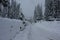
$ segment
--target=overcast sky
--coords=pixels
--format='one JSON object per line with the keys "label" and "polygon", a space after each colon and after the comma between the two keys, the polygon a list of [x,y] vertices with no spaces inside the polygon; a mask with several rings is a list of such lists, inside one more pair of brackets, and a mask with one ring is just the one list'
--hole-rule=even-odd
{"label": "overcast sky", "polygon": [[22,11],[26,18],[27,17],[33,17],[34,13],[34,9],[35,7],[38,3],[41,4],[42,4],[43,10],[44,12],[44,6],[45,0],[19,0],[16,2],[21,3],[21,5]]}

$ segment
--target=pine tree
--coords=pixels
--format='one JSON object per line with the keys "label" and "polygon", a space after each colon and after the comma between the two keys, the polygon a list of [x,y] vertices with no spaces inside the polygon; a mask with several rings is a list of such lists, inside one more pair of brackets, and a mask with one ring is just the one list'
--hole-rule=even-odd
{"label": "pine tree", "polygon": [[0,13],[1,15],[0,16],[2,17],[6,17],[8,13],[8,10],[9,0],[0,0],[0,5],[1,3],[0,8],[0,10],[3,10],[1,12],[3,13]]}
{"label": "pine tree", "polygon": [[45,14],[45,19],[48,20],[49,20],[50,17],[53,17],[53,4],[52,0],[45,0],[45,12],[44,16]]}
{"label": "pine tree", "polygon": [[24,15],[22,11],[21,12],[20,3],[19,4],[15,1],[17,0],[11,0],[11,2],[10,4],[10,0],[0,0],[0,4],[1,4],[2,4],[2,5],[0,5],[0,12],[1,11],[1,7],[3,5],[3,12],[1,12],[0,13],[0,16],[9,18],[14,19],[20,19],[21,17],[22,21],[24,19]]}
{"label": "pine tree", "polygon": [[48,20],[52,20],[52,17],[54,21],[56,18],[60,18],[60,0],[45,0],[45,19]]}
{"label": "pine tree", "polygon": [[22,12],[20,7],[20,3],[18,4],[17,5],[16,1],[12,0],[11,5],[9,7],[9,12],[8,17],[12,19],[23,19],[24,17],[23,13]]}
{"label": "pine tree", "polygon": [[42,20],[42,15],[43,17],[42,12],[42,8],[39,4],[35,7],[34,14],[34,20],[37,21]]}
{"label": "pine tree", "polygon": [[12,0],[11,5],[9,7],[9,12],[8,17],[14,19],[18,19],[19,16],[20,4],[17,4],[16,1]]}

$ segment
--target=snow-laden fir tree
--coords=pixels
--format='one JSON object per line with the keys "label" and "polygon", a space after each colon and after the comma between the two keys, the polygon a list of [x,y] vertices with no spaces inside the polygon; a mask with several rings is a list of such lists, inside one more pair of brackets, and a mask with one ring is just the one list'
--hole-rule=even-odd
{"label": "snow-laden fir tree", "polygon": [[53,17],[53,12],[52,5],[53,7],[52,3],[53,4],[52,0],[45,0],[45,12],[44,16],[45,14],[45,19],[48,20],[49,20],[50,17]]}
{"label": "snow-laden fir tree", "polygon": [[11,0],[0,0],[0,16],[5,17],[6,17],[8,13],[8,9],[9,1]]}
{"label": "snow-laden fir tree", "polygon": [[42,20],[43,15],[42,12],[42,6],[39,5],[39,4],[35,7],[34,14],[34,21],[38,21]]}
{"label": "snow-laden fir tree", "polygon": [[54,0],[53,3],[54,9],[55,15],[54,13],[54,18],[60,18],[60,0]]}
{"label": "snow-laden fir tree", "polygon": [[55,20],[56,18],[60,18],[60,0],[45,0],[45,19],[48,20]]}
{"label": "snow-laden fir tree", "polygon": [[23,19],[24,17],[23,13],[22,12],[20,6],[20,2],[18,5],[16,1],[17,0],[13,1],[15,0],[11,0],[11,6],[9,6],[9,18],[18,19]]}
{"label": "snow-laden fir tree", "polygon": [[20,7],[20,3],[17,3],[16,0],[0,0],[0,15],[1,17],[5,17],[13,19],[23,19],[24,17],[23,12],[22,12]]}

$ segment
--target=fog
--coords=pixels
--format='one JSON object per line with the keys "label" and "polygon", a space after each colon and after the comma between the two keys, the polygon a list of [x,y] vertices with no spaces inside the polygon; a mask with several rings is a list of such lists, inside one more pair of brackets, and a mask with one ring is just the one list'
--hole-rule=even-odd
{"label": "fog", "polygon": [[28,17],[33,17],[34,13],[35,6],[38,4],[42,5],[42,9],[44,14],[44,8],[45,0],[17,0],[17,3],[21,3],[21,5],[22,11],[25,16],[25,17],[30,18]]}

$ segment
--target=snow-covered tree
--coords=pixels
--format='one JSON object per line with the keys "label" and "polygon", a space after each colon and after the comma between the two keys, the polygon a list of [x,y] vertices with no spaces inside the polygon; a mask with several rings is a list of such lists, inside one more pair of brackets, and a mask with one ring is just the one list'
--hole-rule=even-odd
{"label": "snow-covered tree", "polygon": [[[20,6],[20,2],[18,5],[16,1],[12,0],[11,1],[11,5],[7,8],[9,8],[8,11],[8,18],[16,19],[20,19],[21,14],[22,14],[21,10]],[[23,16],[24,15],[22,15],[22,16]]]}
{"label": "snow-covered tree", "polygon": [[9,1],[11,0],[0,0],[0,9],[1,11],[0,16],[5,17],[6,17],[8,13],[8,9]]}
{"label": "snow-covered tree", "polygon": [[[21,8],[20,8],[20,3],[19,4],[16,2],[16,0],[0,0],[0,15],[1,17],[7,17],[7,18],[11,18],[11,19],[20,19],[20,18],[23,19],[24,18],[23,12],[21,11]],[[3,8],[2,7],[3,6]],[[11,2],[10,2],[11,1]],[[3,9],[3,10],[2,9]],[[2,10],[2,11],[1,10]]]}
{"label": "snow-covered tree", "polygon": [[45,12],[44,16],[45,14],[45,19],[48,20],[49,20],[49,17],[53,17],[53,4],[52,0],[45,0]]}
{"label": "snow-covered tree", "polygon": [[60,0],[55,0],[54,3],[55,9],[54,7],[55,15],[54,13],[54,18],[60,18]]}
{"label": "snow-covered tree", "polygon": [[52,20],[53,18],[53,20],[59,17],[60,19],[60,7],[59,3],[60,5],[60,0],[45,0],[45,19],[48,20]]}
{"label": "snow-covered tree", "polygon": [[43,15],[42,12],[42,6],[39,5],[39,4],[35,7],[34,14],[34,20],[37,21],[42,20]]}

